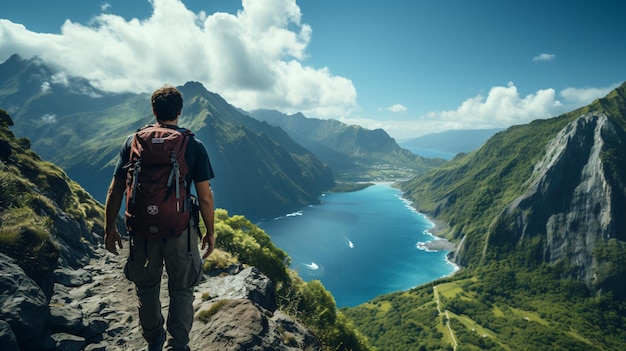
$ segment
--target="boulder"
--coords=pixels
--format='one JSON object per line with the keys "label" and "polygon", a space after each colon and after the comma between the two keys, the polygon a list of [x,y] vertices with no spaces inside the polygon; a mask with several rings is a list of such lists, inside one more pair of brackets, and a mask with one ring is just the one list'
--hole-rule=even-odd
{"label": "boulder", "polygon": [[[48,302],[43,292],[32,279],[27,276],[22,269],[15,263],[13,259],[0,253],[0,298],[0,319],[6,322],[14,334],[16,340],[19,345],[26,344],[32,344],[32,341],[38,338],[43,331],[49,319],[50,314],[48,307]],[[5,327],[4,333],[0,338],[11,338]]]}
{"label": "boulder", "polygon": [[51,305],[50,308],[50,318],[49,327],[54,332],[66,332],[74,334],[77,334],[82,331],[85,327],[83,323],[83,314],[81,310],[67,306]]}
{"label": "boulder", "polygon": [[[199,349],[213,349],[225,351],[237,351],[242,350],[255,351],[274,350],[272,351],[322,350],[321,344],[315,336],[307,331],[296,322],[282,314],[275,319],[273,314],[252,301],[247,299],[237,299],[227,300],[221,299],[214,302],[207,310],[212,312],[206,323],[196,320],[190,334],[190,344]],[[201,317],[203,313],[201,309],[197,315]]]}
{"label": "boulder", "polygon": [[248,267],[237,274],[232,276],[210,278],[199,286],[197,290],[204,290],[210,292],[215,299],[249,299],[253,301],[269,311],[273,311],[277,309],[276,298],[274,292],[274,286],[270,279],[264,275],[255,267]]}
{"label": "boulder", "polygon": [[57,268],[54,273],[55,282],[63,285],[67,287],[78,287],[83,285],[92,281],[92,275],[83,269]]}

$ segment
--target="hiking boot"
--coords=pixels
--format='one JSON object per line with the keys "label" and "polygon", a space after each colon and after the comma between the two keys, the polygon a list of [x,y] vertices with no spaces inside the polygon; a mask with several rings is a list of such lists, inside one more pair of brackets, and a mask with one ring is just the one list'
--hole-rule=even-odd
{"label": "hiking boot", "polygon": [[160,333],[148,344],[148,351],[162,351],[166,338],[166,334],[165,330],[162,329]]}

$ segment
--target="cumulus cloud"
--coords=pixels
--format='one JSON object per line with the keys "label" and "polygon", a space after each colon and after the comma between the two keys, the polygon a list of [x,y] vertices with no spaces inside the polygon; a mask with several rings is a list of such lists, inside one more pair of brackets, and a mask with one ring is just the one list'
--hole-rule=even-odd
{"label": "cumulus cloud", "polygon": [[[245,109],[274,108],[289,112],[301,111],[320,117],[348,115],[356,106],[356,89],[348,78],[333,75],[327,67],[316,68],[305,65],[307,47],[311,39],[312,31],[310,26],[301,22],[301,11],[294,0],[242,0],[243,9],[235,15],[224,13],[193,13],[179,0],[152,0],[153,12],[149,18],[128,20],[111,13],[102,13],[87,24],[74,23],[69,19],[63,24],[60,34],[35,33],[18,24],[0,18],[0,63],[16,52],[24,57],[40,56],[43,60],[64,68],[68,74],[87,78],[97,87],[106,91],[150,92],[165,83],[177,85],[190,81],[199,81],[209,90],[217,92],[234,105]],[[101,10],[111,12],[111,8],[105,4]]]}
{"label": "cumulus cloud", "polygon": [[459,107],[453,110],[430,112],[422,116],[418,116],[411,119],[379,121],[363,118],[343,118],[344,123],[359,124],[368,128],[382,128],[392,135],[398,138],[405,138],[416,137],[420,135],[448,130],[463,129],[502,128],[517,124],[524,124],[536,119],[552,117],[564,112],[564,105],[556,99],[556,92],[552,89],[544,89],[525,96],[521,96],[515,85],[511,82],[506,86],[495,86],[491,88],[487,96],[478,95],[462,102]]}
{"label": "cumulus cloud", "polygon": [[614,84],[610,86],[605,88],[576,88],[570,87],[562,90],[559,94],[567,103],[572,105],[576,107],[587,105],[597,99],[605,96],[611,91],[617,88],[620,84]]}
{"label": "cumulus cloud", "polygon": [[401,104],[395,104],[384,109],[386,110],[395,113],[403,113],[408,111],[408,108],[405,106]]}
{"label": "cumulus cloud", "polygon": [[532,60],[533,62],[546,61],[551,61],[555,59],[556,55],[552,54],[544,53],[539,54],[541,55],[535,56]]}

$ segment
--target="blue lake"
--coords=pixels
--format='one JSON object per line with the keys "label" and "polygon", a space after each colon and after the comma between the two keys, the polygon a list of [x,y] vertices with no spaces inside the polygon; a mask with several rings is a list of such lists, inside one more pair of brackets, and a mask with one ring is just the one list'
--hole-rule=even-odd
{"label": "blue lake", "polygon": [[424,250],[418,244],[436,239],[426,232],[433,226],[429,220],[411,208],[407,202],[401,198],[401,192],[387,184],[377,184],[360,191],[345,193],[329,193],[319,199],[324,203],[305,208],[298,212],[272,220],[256,223],[271,237],[274,244],[285,251],[292,259],[291,267],[306,281],[318,279],[334,296],[338,307],[349,307],[358,305],[382,294],[409,289],[453,273],[456,267],[446,260],[447,251],[434,252]]}

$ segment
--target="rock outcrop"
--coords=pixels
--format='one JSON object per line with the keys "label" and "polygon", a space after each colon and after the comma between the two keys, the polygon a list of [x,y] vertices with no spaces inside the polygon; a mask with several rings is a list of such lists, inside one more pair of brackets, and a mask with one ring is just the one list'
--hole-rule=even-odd
{"label": "rock outcrop", "polygon": [[[100,245],[96,245],[90,254],[91,258],[88,264],[80,268],[71,268],[65,263],[54,271],[54,290],[49,302],[41,288],[9,257],[0,254],[0,342],[3,351],[22,350],[139,350],[147,347],[140,333],[134,285],[123,277],[123,267],[127,251],[118,256],[111,255]],[[196,289],[195,309],[197,318],[190,335],[190,346],[194,350],[322,350],[321,344],[316,337],[297,322],[277,309],[272,282],[254,267],[249,267],[234,272],[230,275],[212,277],[205,275],[203,281]],[[167,279],[165,273],[162,285],[162,300],[165,316],[169,304],[167,292]]]}

